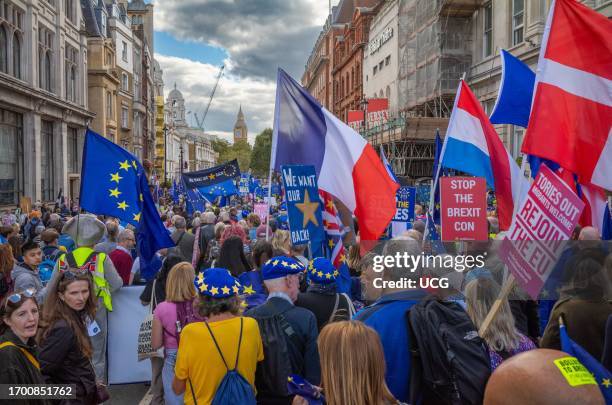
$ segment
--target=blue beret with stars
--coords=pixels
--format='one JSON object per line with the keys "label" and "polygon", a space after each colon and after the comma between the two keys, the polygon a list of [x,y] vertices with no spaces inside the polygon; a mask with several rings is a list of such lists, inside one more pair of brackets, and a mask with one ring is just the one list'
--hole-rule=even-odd
{"label": "blue beret with stars", "polygon": [[280,278],[293,274],[299,274],[305,270],[304,265],[291,257],[283,256],[276,256],[266,262],[262,268],[262,276],[264,280],[268,280]]}
{"label": "blue beret with stars", "polygon": [[324,257],[319,257],[312,260],[309,265],[307,270],[308,276],[310,281],[319,284],[329,284],[335,282],[339,274],[330,260]]}
{"label": "blue beret with stars", "polygon": [[208,296],[214,298],[225,298],[237,295],[241,292],[241,286],[237,279],[232,276],[228,269],[220,268],[209,268],[197,274],[194,283],[198,294]]}

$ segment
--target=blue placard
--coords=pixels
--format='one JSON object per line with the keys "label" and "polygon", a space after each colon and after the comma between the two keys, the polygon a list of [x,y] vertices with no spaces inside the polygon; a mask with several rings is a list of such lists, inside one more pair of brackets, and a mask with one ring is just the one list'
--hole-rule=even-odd
{"label": "blue placard", "polygon": [[297,245],[305,244],[309,242],[313,244],[320,243],[324,240],[325,236],[322,220],[321,204],[319,196],[315,170],[314,166],[296,165],[287,165],[281,167],[283,184],[285,189],[285,199],[287,202],[287,210],[292,244]]}
{"label": "blue placard", "polygon": [[247,195],[249,192],[249,187],[250,175],[247,173],[242,173],[241,176],[239,184],[239,191],[241,195]]}
{"label": "blue placard", "polygon": [[414,219],[415,209],[416,191],[416,187],[401,186],[396,193],[396,213],[392,221],[397,222],[412,222]]}

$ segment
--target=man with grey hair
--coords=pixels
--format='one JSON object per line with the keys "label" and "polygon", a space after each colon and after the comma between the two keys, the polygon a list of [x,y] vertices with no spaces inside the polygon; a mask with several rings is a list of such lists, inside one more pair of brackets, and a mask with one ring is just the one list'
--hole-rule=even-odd
{"label": "man with grey hair", "polygon": [[131,271],[133,264],[132,250],[136,244],[135,236],[132,230],[128,229],[125,229],[119,233],[116,249],[111,252],[109,256],[122,279],[124,286],[131,284]]}
{"label": "man with grey hair", "polygon": [[174,215],[172,218],[172,222],[175,229],[171,236],[171,237],[177,247],[171,249],[173,253],[180,256],[182,260],[190,263],[192,262],[195,237],[193,234],[187,232],[186,227],[186,219],[179,215]]}
{"label": "man with grey hair", "polygon": [[193,250],[192,264],[195,269],[197,265],[206,253],[208,248],[208,243],[215,238],[215,232],[214,232],[216,217],[214,213],[210,211],[205,211],[200,217],[201,225],[196,229]]}
{"label": "man with grey hair", "polygon": [[382,255],[377,255],[371,258],[371,264],[362,275],[362,280],[366,293],[371,296],[379,296],[374,303],[356,314],[355,319],[361,321],[376,330],[381,339],[387,364],[386,382],[391,392],[398,401],[408,402],[410,391],[409,383],[410,379],[410,342],[406,315],[410,308],[425,297],[426,293],[419,288],[419,279],[422,273],[422,266],[416,262],[424,257],[420,243],[414,240],[405,239],[389,241],[384,247]]}

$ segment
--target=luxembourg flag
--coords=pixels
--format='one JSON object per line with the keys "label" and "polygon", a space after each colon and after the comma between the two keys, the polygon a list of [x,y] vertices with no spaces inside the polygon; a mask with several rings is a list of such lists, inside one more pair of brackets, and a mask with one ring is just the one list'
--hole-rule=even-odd
{"label": "luxembourg flag", "polygon": [[358,218],[361,241],[376,241],[383,232],[396,212],[395,194],[399,186],[391,179],[376,152],[361,136],[325,109],[303,88],[280,68],[278,72],[271,158],[271,167],[279,170],[281,165],[297,164],[314,165],[319,188],[329,193],[339,200]]}
{"label": "luxembourg flag", "polygon": [[465,82],[461,80],[446,135],[442,151],[442,167],[451,168],[479,177],[485,178],[489,187],[495,190],[498,207],[498,217],[500,230],[507,230],[511,225],[515,202],[519,202],[518,197],[524,195],[529,187],[529,183],[522,174],[519,167],[504,146],[499,136],[490,122],[479,102]]}

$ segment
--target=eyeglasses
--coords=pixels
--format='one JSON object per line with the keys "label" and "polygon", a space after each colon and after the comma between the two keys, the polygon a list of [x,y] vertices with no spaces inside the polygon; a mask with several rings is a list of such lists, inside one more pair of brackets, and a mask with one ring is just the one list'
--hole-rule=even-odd
{"label": "eyeglasses", "polygon": [[30,288],[23,291],[14,293],[12,294],[7,297],[6,306],[9,303],[13,304],[17,304],[22,301],[22,299],[34,297],[36,293],[36,289]]}

